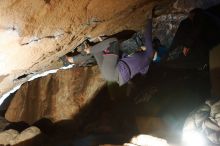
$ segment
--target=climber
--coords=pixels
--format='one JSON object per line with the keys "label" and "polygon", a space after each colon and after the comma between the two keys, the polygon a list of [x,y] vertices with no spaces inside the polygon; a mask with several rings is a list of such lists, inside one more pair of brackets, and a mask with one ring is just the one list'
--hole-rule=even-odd
{"label": "climber", "polygon": [[[124,53],[120,58],[119,55],[119,48],[122,47],[126,47],[128,46],[126,42],[130,42],[128,43],[135,42],[130,39],[129,41],[123,42],[120,45],[116,38],[110,38],[101,42],[94,46],[90,49],[91,52],[94,56],[100,69],[102,76],[108,81],[113,81],[117,82],[120,86],[126,83],[137,74],[142,73],[140,74],[144,74],[148,71],[149,65],[153,57],[152,36],[152,14],[149,19],[148,17],[145,33],[144,43],[146,47],[136,45],[140,43],[138,43],[134,45],[129,45],[129,47],[135,47],[129,49],[137,49],[137,47],[142,48],[147,50],[145,51],[141,50],[132,54],[126,54]],[[141,37],[139,41],[141,42]],[[140,35],[135,35],[138,36]]]}
{"label": "climber", "polygon": [[[119,50],[119,54],[130,55],[141,49],[145,50],[144,43],[143,44],[144,38],[143,33],[141,32],[137,32],[130,30],[126,30],[110,36],[100,36],[95,38],[89,39],[86,40],[75,49],[71,52],[68,53],[64,56],[60,58],[65,66],[67,66],[71,64],[74,64],[78,66],[87,66],[94,63],[95,62],[90,53],[90,46],[94,46],[94,45],[99,43],[108,38],[117,38],[117,40],[120,45]],[[143,48],[138,48],[141,46]]]}
{"label": "climber", "polygon": [[[108,81],[113,81],[117,82],[120,86],[126,83],[131,79],[137,74],[144,74],[148,71],[149,65],[151,62],[153,58],[154,53],[152,43],[152,13],[151,13],[147,21],[146,30],[145,28],[144,36],[139,32],[134,34],[131,38],[122,42],[121,42],[116,38],[110,38],[100,42],[95,45],[91,47],[88,46],[85,50],[87,54],[91,53],[95,58],[100,70],[103,77],[105,79]],[[72,63],[74,62],[72,58],[67,59]],[[123,53],[121,56],[118,51],[122,51]],[[135,51],[139,49],[140,47],[139,51]]]}
{"label": "climber", "polygon": [[[120,40],[114,37],[103,40],[99,37],[99,43],[93,46],[87,45],[89,46],[84,47],[84,51],[87,54],[92,54],[95,58],[101,72],[103,78],[109,81],[117,82],[120,86],[126,83],[131,79],[137,74],[144,74],[147,72],[154,55],[154,52],[152,44],[152,17],[154,8],[148,18],[144,34],[140,32],[135,33],[131,38],[124,41],[120,41]],[[77,59],[73,59],[75,58],[67,55],[67,60],[72,63],[75,63]],[[119,52],[123,52],[122,54]]]}

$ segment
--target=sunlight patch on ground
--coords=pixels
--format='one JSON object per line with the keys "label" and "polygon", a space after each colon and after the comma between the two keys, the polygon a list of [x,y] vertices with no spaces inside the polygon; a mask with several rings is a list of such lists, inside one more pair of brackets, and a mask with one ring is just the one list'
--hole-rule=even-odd
{"label": "sunlight patch on ground", "polygon": [[169,145],[166,140],[159,138],[148,135],[139,135],[131,139],[131,142],[129,143],[124,144],[124,146],[169,146]]}

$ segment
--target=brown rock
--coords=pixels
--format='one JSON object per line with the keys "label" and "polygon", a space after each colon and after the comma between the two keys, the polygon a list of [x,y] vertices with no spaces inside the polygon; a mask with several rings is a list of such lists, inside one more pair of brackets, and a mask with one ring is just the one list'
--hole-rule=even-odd
{"label": "brown rock", "polygon": [[0,116],[0,132],[4,130],[5,127],[9,124],[7,120],[4,120],[6,119]]}
{"label": "brown rock", "polygon": [[169,146],[169,145],[165,139],[163,139],[151,136],[152,135],[139,135],[134,137],[133,137],[130,142],[131,143],[125,143],[124,146],[160,146],[158,145],[163,146]]}
{"label": "brown rock", "polygon": [[60,70],[55,74],[51,74],[45,77],[34,80],[35,81],[25,83],[21,88],[16,94],[9,107],[6,113],[6,119],[12,122],[24,121],[30,124],[44,117],[51,119],[53,121],[57,121],[67,119],[72,119],[79,110],[81,108],[93,98],[96,94],[103,86],[106,82],[100,78],[100,74],[97,67],[88,67],[86,68],[77,68],[65,70]]}
{"label": "brown rock", "polygon": [[174,8],[175,8],[182,11],[188,11],[194,8],[207,8],[215,5],[220,3],[219,0],[175,0],[177,1],[173,4]]}
{"label": "brown rock", "polygon": [[30,127],[21,132],[17,137],[10,141],[10,144],[13,145],[17,144],[24,141],[31,139],[36,136],[40,134],[41,132],[39,128],[32,126],[34,127]]}
{"label": "brown rock", "polygon": [[30,127],[26,129],[19,134],[18,131],[10,129],[0,133],[0,145],[14,145],[19,143],[30,139],[40,134],[41,132],[39,128],[33,126],[31,127]]}
{"label": "brown rock", "polygon": [[212,96],[215,97],[220,97],[220,57],[219,59],[220,51],[220,45],[219,45],[215,47],[210,51],[209,63],[210,71],[210,75],[212,87]]}
{"label": "brown rock", "polygon": [[5,131],[0,133],[0,144],[5,145],[11,144],[9,143],[14,140],[17,136],[19,134],[18,131],[10,129],[11,130],[7,130]]}
{"label": "brown rock", "polygon": [[139,132],[139,133],[150,134],[156,136],[162,137],[166,137],[167,135],[168,127],[164,121],[159,117],[155,117],[151,116],[153,117],[137,117],[136,120],[137,125]]}
{"label": "brown rock", "polygon": [[123,30],[138,30],[142,29],[145,23],[147,14],[154,3],[159,2],[165,10],[166,15],[161,17],[156,20],[155,33],[162,41],[164,45],[169,45],[179,23],[185,15],[179,13],[184,13],[195,7],[201,7],[205,8],[213,5],[219,3],[219,0],[154,0],[156,1],[148,0],[144,1],[136,0],[113,0],[109,1],[97,0],[74,0],[70,1],[48,0],[42,0],[38,1],[34,0],[1,0],[0,3],[0,55],[0,68],[5,68],[0,71],[0,96],[10,90],[17,85],[27,81],[28,77],[22,79],[16,80],[17,78],[29,73],[47,70],[54,67],[57,62],[58,58],[77,46],[87,37],[94,37],[105,34],[108,35],[116,33]]}
{"label": "brown rock", "polygon": [[0,88],[0,97],[16,85],[27,81],[27,77],[20,80],[14,80],[21,76],[30,73],[49,69],[54,66],[50,62],[55,62],[63,55],[80,44],[87,37],[95,37],[104,34],[108,35],[116,33],[122,30],[129,29],[140,30],[144,25],[147,12],[152,6],[153,1],[127,0],[104,0],[69,0],[65,1],[55,0],[46,1],[42,0],[38,1],[34,0],[1,0],[0,3],[0,53],[1,51],[0,60],[0,67],[5,69],[0,71],[0,76],[9,75],[1,81]]}

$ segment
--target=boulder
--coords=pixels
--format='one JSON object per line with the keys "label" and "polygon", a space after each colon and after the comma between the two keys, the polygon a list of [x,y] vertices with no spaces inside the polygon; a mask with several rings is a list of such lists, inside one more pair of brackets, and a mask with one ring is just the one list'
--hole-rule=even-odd
{"label": "boulder", "polygon": [[41,133],[40,129],[36,127],[32,126],[33,127],[30,127],[21,132],[19,135],[12,140],[10,141],[10,145],[14,145],[22,142],[33,138]]}
{"label": "boulder", "polygon": [[11,130],[7,130],[5,131],[0,133],[0,144],[2,145],[6,145],[10,144],[10,142],[14,140],[18,135],[19,134],[18,131],[10,129]]}
{"label": "boulder", "polygon": [[53,121],[53,122],[61,120],[69,119],[73,119],[74,117],[84,105],[90,101],[97,93],[103,86],[105,82],[100,76],[99,70],[97,66],[93,67],[78,67],[71,69],[58,71],[56,74],[51,74],[45,77],[39,78],[31,82],[24,83],[21,88],[15,95],[7,111],[5,116],[8,121],[15,122],[24,121],[31,124],[43,118],[47,118]]}
{"label": "boulder", "polygon": [[41,133],[40,129],[36,127],[32,126],[33,127],[30,127],[26,129],[20,133],[17,131],[12,129],[8,130],[5,131],[0,133],[0,145],[14,145],[22,142],[33,138]]}
{"label": "boulder", "polygon": [[57,60],[62,56],[83,42],[87,38],[93,38],[102,35],[109,35],[114,34],[123,30],[138,30],[142,29],[145,23],[145,19],[148,12],[154,2],[150,1],[128,0],[113,0],[109,1],[97,0],[70,0],[66,1],[52,0],[42,0],[38,1],[34,0],[0,0],[0,51],[0,68],[5,68],[0,71],[0,96],[11,90],[14,87],[27,81],[31,74],[57,67]]}

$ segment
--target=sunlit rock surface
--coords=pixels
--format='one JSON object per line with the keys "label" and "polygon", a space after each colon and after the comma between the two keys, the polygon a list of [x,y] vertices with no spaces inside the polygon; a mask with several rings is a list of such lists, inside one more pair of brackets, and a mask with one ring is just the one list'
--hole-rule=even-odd
{"label": "sunlit rock surface", "polygon": [[106,82],[102,79],[101,79],[99,71],[97,67],[90,67],[88,68],[77,68],[65,70],[60,70],[55,74],[51,74],[45,77],[40,78],[33,81],[25,83],[21,88],[15,95],[6,113],[6,119],[12,122],[24,121],[31,124],[44,117],[56,121],[67,119],[72,119],[84,105],[90,101],[103,86]]}
{"label": "sunlit rock surface", "polygon": [[[139,30],[143,28],[148,11],[156,1],[152,2],[150,1],[126,0],[116,1],[118,0],[109,1],[95,0],[91,1],[87,0],[61,1],[53,0],[49,1],[19,0],[4,0],[0,2],[0,61],[0,95],[1,95],[16,85],[25,82],[29,76],[17,79],[18,77],[57,67],[57,63],[58,58],[82,42],[87,37],[95,37],[102,34],[113,34],[122,30],[130,29]],[[6,115],[7,118],[13,121],[24,119],[31,122],[35,116],[35,120],[43,116],[53,117],[55,120],[65,118],[67,116],[52,114],[54,110],[60,108],[52,108],[46,105],[55,100],[45,102],[43,98],[46,98],[46,92],[52,92],[54,99],[63,94],[61,97],[71,93],[60,87],[56,81],[49,82],[50,78],[59,75],[50,75],[45,83],[37,80],[32,83],[28,83],[22,87],[21,91],[16,94],[17,99],[19,94],[22,94],[19,101],[11,105]],[[205,0],[196,0],[192,1],[188,0],[180,1],[168,0],[160,3],[159,16],[154,19],[154,35],[160,38],[163,44],[168,46],[171,42],[180,21],[186,17],[186,12],[195,7],[200,7],[205,8],[220,2],[213,0],[209,1]],[[37,111],[43,112],[27,114],[32,107],[33,103]],[[68,84],[68,88],[73,85],[77,87],[81,82],[74,81]],[[29,105],[26,104],[26,100],[37,100]],[[46,86],[38,89],[33,86]],[[21,113],[17,108],[24,107]],[[59,91],[58,95],[54,93],[59,87]],[[47,89],[50,82],[51,90]],[[84,94],[77,91],[71,91],[80,94]],[[81,68],[82,74],[84,74],[84,70]],[[30,88],[28,85],[33,84]],[[90,85],[84,84],[85,87]],[[93,77],[90,74],[88,76]],[[17,112],[11,112],[15,110]]]}
{"label": "sunlit rock surface", "polygon": [[40,134],[41,132],[39,128],[33,126],[31,127],[30,127],[21,132],[20,134],[16,136],[16,138],[10,141],[10,145],[14,145],[27,140],[31,139],[36,136]]}
{"label": "sunlit rock surface", "polygon": [[30,139],[40,134],[41,132],[39,128],[33,126],[31,127],[30,127],[26,129],[20,133],[18,131],[10,129],[0,133],[0,144],[5,145],[14,145],[19,143]]}
{"label": "sunlit rock surface", "polygon": [[132,138],[130,142],[131,143],[124,144],[124,146],[169,146],[169,145],[166,140],[155,137],[148,135],[139,135],[137,136]]}
{"label": "sunlit rock surface", "polygon": [[136,30],[142,29],[145,23],[146,16],[153,4],[154,4],[158,1],[162,8],[161,16],[154,20],[154,34],[160,38],[165,45],[169,45],[179,23],[186,15],[188,11],[195,7],[199,7],[206,8],[220,2],[217,0],[176,0],[154,1],[148,0],[144,1],[134,0],[113,0],[109,1],[97,0],[75,0],[71,1],[45,0],[38,1],[32,0],[2,0],[0,3],[0,47],[0,97],[2,95],[16,86],[27,81],[29,76],[22,78],[18,78],[23,75],[27,75],[41,71],[60,67],[57,61],[60,57],[78,45],[88,37],[94,37],[105,34],[108,35],[116,33],[120,31],[129,29]]}
{"label": "sunlit rock surface", "polygon": [[0,117],[0,132],[4,130],[4,129],[8,124],[8,122],[2,117]]}
{"label": "sunlit rock surface", "polygon": [[[0,95],[2,95],[13,87],[28,80],[29,76],[22,78],[17,78],[29,74],[41,71],[61,67],[57,62],[58,58],[78,45],[87,37],[94,37],[104,34],[109,35],[124,30],[129,29],[138,30],[142,29],[145,23],[147,13],[156,1],[148,0],[113,0],[109,1],[97,0],[81,0],[65,1],[51,0],[47,1],[23,0],[2,0],[0,3],[0,89]],[[24,121],[32,123],[44,117],[57,121],[65,119],[72,119],[79,110],[84,105],[95,95],[104,84],[104,81],[101,79],[97,67],[93,68],[81,68],[62,71],[52,75],[26,83],[22,87],[16,94],[6,114],[6,118],[10,121]],[[162,8],[160,16],[154,19],[154,35],[159,37],[164,45],[169,45],[180,21],[186,17],[189,10],[195,7],[199,7],[206,8],[220,2],[217,0],[166,0],[161,2]]]}
{"label": "sunlit rock surface", "polygon": [[17,84],[25,82],[27,79],[16,80],[19,76],[53,68],[55,63],[58,59],[58,58],[78,45],[87,37],[95,37],[104,34],[108,35],[113,34],[122,30],[129,29],[139,30],[139,29],[143,28],[147,12],[152,5],[152,1],[148,0],[144,1],[134,0],[113,0],[109,1],[97,0],[69,0],[65,1],[55,0],[42,0],[38,1],[34,0],[0,0],[0,69],[0,96],[11,89],[11,88]]}

